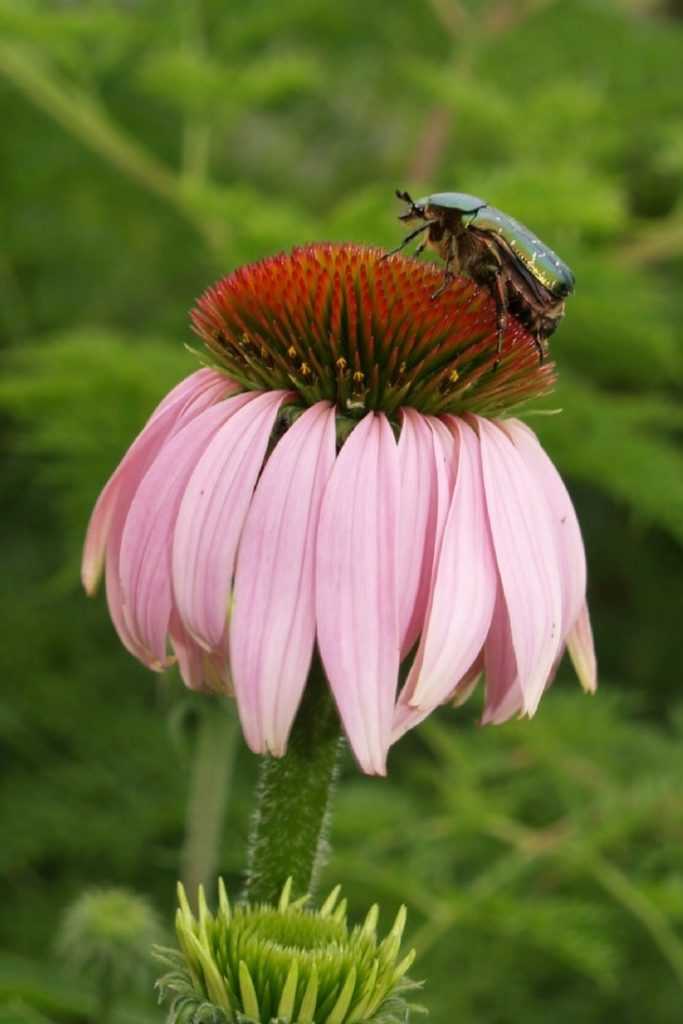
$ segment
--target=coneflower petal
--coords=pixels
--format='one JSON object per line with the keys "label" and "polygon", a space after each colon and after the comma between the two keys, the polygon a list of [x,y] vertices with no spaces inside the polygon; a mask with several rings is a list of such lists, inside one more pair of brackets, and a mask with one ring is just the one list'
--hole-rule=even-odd
{"label": "coneflower petal", "polygon": [[175,401],[160,403],[165,407],[161,412],[159,407],[152,415],[106,487],[102,503],[93,515],[89,529],[90,549],[86,551],[84,559],[84,575],[92,574],[93,589],[96,582],[97,572],[96,563],[102,559],[102,548],[106,546],[106,594],[111,617],[122,643],[135,656],[147,664],[151,663],[149,655],[131,632],[127,624],[119,574],[119,564],[121,541],[127,514],[140,482],[151,464],[173,434],[209,405],[219,400],[221,395],[234,389],[234,383],[223,375],[212,371],[201,371],[188,378],[174,389]]}
{"label": "coneflower petal", "polygon": [[562,639],[567,636],[585,602],[586,588],[586,558],[581,532],[570,496],[556,468],[541,446],[536,436],[528,426],[518,420],[510,419],[503,422],[504,428],[522,455],[528,467],[540,485],[547,501],[558,548],[561,590],[562,594]]}
{"label": "coneflower petal", "polygon": [[124,612],[124,603],[119,574],[119,564],[120,542],[123,525],[116,522],[117,517],[125,521],[125,516],[121,510],[117,509],[108,544],[106,550],[106,572],[105,579],[107,603],[112,621],[120,640],[129,652],[146,665],[150,666],[149,654],[140,644],[129,629]]}
{"label": "coneflower petal", "polygon": [[458,682],[455,689],[449,696],[448,702],[454,707],[460,707],[467,701],[476,688],[483,676],[484,672],[484,651],[483,647],[478,656],[464,675]]}
{"label": "coneflower petal", "polygon": [[562,642],[562,601],[557,549],[544,495],[521,454],[501,427],[480,417],[476,417],[480,440],[485,494],[493,545],[508,613],[520,684],[524,697],[524,710],[531,715],[536,709]]}
{"label": "coneflower petal", "polygon": [[171,406],[146,426],[128,450],[122,461],[99,495],[89,521],[82,559],[81,576],[84,588],[90,596],[95,592],[101,575],[106,548],[114,523],[116,509],[119,503],[129,503],[140,480],[151,462],[167,439],[177,416],[177,410]]}
{"label": "coneflower petal", "polygon": [[115,510],[119,502],[127,508],[142,477],[158,452],[177,426],[178,420],[187,414],[187,406],[219,381],[226,391],[234,385],[223,375],[204,368],[184,379],[158,405],[101,492],[91,516],[87,532],[82,561],[82,581],[87,593],[92,594],[96,588],[102,570],[105,549],[113,523]]}
{"label": "coneflower petal", "polygon": [[571,629],[567,638],[567,649],[582,687],[586,692],[595,693],[597,686],[597,665],[590,619],[587,605],[584,603],[575,623]]}
{"label": "coneflower petal", "polygon": [[[432,562],[429,574],[429,587],[426,606],[422,611],[422,629],[428,613],[429,601],[444,529],[449,510],[456,477],[458,458],[458,439],[439,418],[428,416],[427,421],[430,428],[432,448],[431,452],[435,503],[435,513],[434,534],[431,540]],[[431,704],[425,707],[415,707],[412,702],[412,696],[418,677],[418,671],[412,671],[400,692],[393,716],[391,743],[395,743],[404,733],[413,728],[429,715],[436,705]],[[422,643],[416,652],[415,665],[422,656]]]}
{"label": "coneflower petal", "polygon": [[425,625],[417,655],[408,678],[407,687],[412,690],[409,703],[418,707],[435,706],[446,700],[479,654],[490,626],[496,593],[497,577],[486,511],[478,437],[464,421],[448,416],[447,421],[459,441],[457,476],[439,552]]}
{"label": "coneflower petal", "polygon": [[202,655],[205,653],[188,634],[180,621],[177,612],[173,609],[169,624],[169,636],[180,674],[185,685],[191,690],[203,690],[204,676]]}
{"label": "coneflower petal", "polygon": [[445,490],[442,496],[445,500],[440,508],[440,529],[442,530],[446,520],[456,480],[459,454],[459,443],[457,433],[453,432],[441,418],[430,416],[428,421],[438,441],[435,452],[440,465],[445,471],[443,479]]}
{"label": "coneflower petal", "polygon": [[337,459],[322,502],[317,546],[316,609],[319,650],[351,745],[364,772],[384,775],[391,729],[399,663],[398,584],[398,550],[400,475],[397,447],[391,428],[384,414],[367,414],[349,435]]}
{"label": "coneflower petal", "polygon": [[137,489],[126,518],[121,544],[120,574],[125,616],[130,631],[137,643],[147,652],[150,667],[159,668],[167,662],[167,636],[173,603],[170,572],[173,531],[185,491],[196,466],[216,433],[246,405],[252,404],[256,400],[250,395],[241,394],[228,399],[203,411],[172,436],[157,456]]}
{"label": "coneflower petal", "polygon": [[335,412],[331,403],[322,401],[305,411],[277,444],[265,466],[250,506],[238,550],[230,631],[230,663],[243,731],[251,750],[282,756],[308,675],[315,638],[314,556],[321,500],[335,460]]}
{"label": "coneflower petal", "polygon": [[[405,733],[419,724],[435,710],[439,704],[416,707],[410,704],[409,699],[410,690],[406,684],[401,693],[395,709],[392,733],[392,744],[402,737]],[[478,684],[483,672],[483,650],[477,657],[465,674],[458,681],[454,689],[441,704],[450,704],[454,707],[459,707],[466,702]]]}
{"label": "coneflower petal", "polygon": [[483,666],[486,684],[486,694],[485,707],[482,717],[482,724],[500,724],[521,712],[524,704],[524,698],[519,680],[508,611],[502,587],[499,580],[491,625],[484,648]]}
{"label": "coneflower petal", "polygon": [[192,636],[209,651],[221,648],[227,623],[228,604],[237,547],[254,488],[260,471],[276,416],[288,392],[274,391],[266,393],[251,392],[247,403],[229,418],[210,441],[191,475],[180,505],[173,538],[172,571],[175,600],[182,621]]}
{"label": "coneflower petal", "polygon": [[207,367],[203,367],[178,383],[162,400],[157,406],[147,421],[149,424],[170,405],[183,400],[180,404],[186,409],[191,402],[206,390],[212,392],[217,388],[221,397],[226,397],[239,390],[239,386],[224,373]]}
{"label": "coneflower petal", "polygon": [[427,417],[411,409],[404,409],[398,447],[401,484],[399,537],[399,626],[401,641],[401,659],[411,650],[423,626],[430,591],[437,531],[438,500],[434,434]]}
{"label": "coneflower petal", "polygon": [[207,692],[218,693],[233,697],[233,688],[228,666],[226,651],[207,652],[194,641],[184,628],[175,608],[172,612],[169,627],[169,638],[183,682],[190,688]]}

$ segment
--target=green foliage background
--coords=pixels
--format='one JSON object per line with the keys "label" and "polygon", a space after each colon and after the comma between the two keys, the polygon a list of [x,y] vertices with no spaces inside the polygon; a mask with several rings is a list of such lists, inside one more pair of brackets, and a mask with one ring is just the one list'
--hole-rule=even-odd
{"label": "green foliage background", "polygon": [[[349,760],[339,795],[328,881],[343,881],[355,912],[379,898],[390,915],[405,898],[420,955],[414,974],[428,978],[424,1000],[436,1021],[666,1024],[679,1020],[683,989],[683,705],[679,694],[683,539],[682,383],[683,379],[683,7],[678,0],[349,0],[334,4],[316,0],[0,0],[0,400],[4,542],[0,592],[4,694],[0,708],[0,875],[0,1021],[87,1021],[92,997],[55,962],[54,937],[63,909],[87,885],[124,884],[147,894],[170,922],[174,880],[219,869],[238,888],[256,760],[234,741],[228,710],[185,693],[174,677],[159,682],[119,649],[102,600],[87,602],[78,586],[79,547],[90,508],[102,483],[156,402],[178,378],[192,370],[186,312],[205,285],[244,262],[317,238],[394,245],[400,235],[392,189],[474,191],[527,223],[564,256],[577,273],[578,289],[552,345],[562,379],[548,406],[564,413],[531,421],[570,485],[584,529],[590,563],[590,597],[601,670],[601,691],[585,699],[565,668],[534,721],[479,731],[474,708],[440,713],[393,750],[388,781],[362,779]],[[119,1020],[161,1020],[150,999],[118,1008]]]}

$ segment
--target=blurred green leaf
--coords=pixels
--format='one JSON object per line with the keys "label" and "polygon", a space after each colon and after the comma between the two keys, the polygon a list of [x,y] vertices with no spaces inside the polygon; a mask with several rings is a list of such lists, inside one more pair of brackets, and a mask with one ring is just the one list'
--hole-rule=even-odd
{"label": "blurred green leaf", "polygon": [[62,522],[70,572],[74,572],[87,518],[97,496],[93,483],[101,487],[164,394],[182,378],[200,367],[196,359],[180,345],[173,345],[156,340],[120,335],[103,329],[82,327],[38,345],[17,351],[6,366],[0,386],[0,407],[13,415],[19,423],[16,452],[32,466],[38,484],[53,490],[62,506]]}
{"label": "blurred green leaf", "polygon": [[565,373],[553,398],[563,410],[562,415],[540,418],[533,421],[546,447],[571,476],[587,481],[625,504],[640,518],[669,531],[679,542],[683,542],[683,454],[676,439],[681,427],[681,409],[665,398],[629,397],[600,392],[582,379]]}

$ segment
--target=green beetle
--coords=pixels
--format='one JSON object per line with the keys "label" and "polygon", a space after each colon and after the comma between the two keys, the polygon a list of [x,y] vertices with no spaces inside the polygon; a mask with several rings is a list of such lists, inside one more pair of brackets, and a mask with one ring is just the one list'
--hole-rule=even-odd
{"label": "green beetle", "polygon": [[418,247],[417,254],[429,244],[445,261],[444,282],[432,298],[437,298],[449,285],[457,272],[465,274],[489,290],[496,303],[498,352],[501,352],[508,311],[515,315],[533,336],[541,361],[545,358],[545,340],[553,333],[564,314],[566,297],[573,291],[575,280],[570,268],[546,245],[519,222],[477,197],[463,193],[438,193],[414,201],[406,191],[397,190],[396,197],[409,204],[409,209],[398,218],[405,222],[422,221],[389,256],[398,251],[424,231],[428,234]]}

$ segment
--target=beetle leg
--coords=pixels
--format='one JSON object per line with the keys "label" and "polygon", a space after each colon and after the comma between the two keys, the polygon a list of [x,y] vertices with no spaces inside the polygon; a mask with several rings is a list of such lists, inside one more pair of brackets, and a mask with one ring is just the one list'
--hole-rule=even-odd
{"label": "beetle leg", "polygon": [[493,280],[493,295],[496,305],[497,347],[497,354],[494,369],[497,368],[500,361],[505,330],[507,323],[507,312],[508,308],[505,283],[502,273],[497,273]]}
{"label": "beetle leg", "polygon": [[430,222],[428,221],[411,232],[404,238],[400,245],[385,254],[380,258],[383,260],[399,252],[411,241],[421,233],[430,227]]}
{"label": "beetle leg", "polygon": [[444,273],[443,281],[441,285],[431,296],[431,300],[435,300],[441,296],[447,289],[453,281],[455,276],[449,268],[447,263]]}
{"label": "beetle leg", "polygon": [[451,265],[455,257],[454,244],[454,240],[453,235],[449,235],[448,240],[448,248],[444,272],[444,276],[442,284],[431,296],[432,301],[440,297],[447,289],[454,279],[455,276],[451,269]]}
{"label": "beetle leg", "polygon": [[414,256],[418,256],[423,252],[427,245],[427,240],[423,240],[417,247],[414,253]]}
{"label": "beetle leg", "polygon": [[533,337],[534,344],[537,350],[539,358],[539,366],[544,363],[546,353],[540,333],[538,334],[534,334]]}

